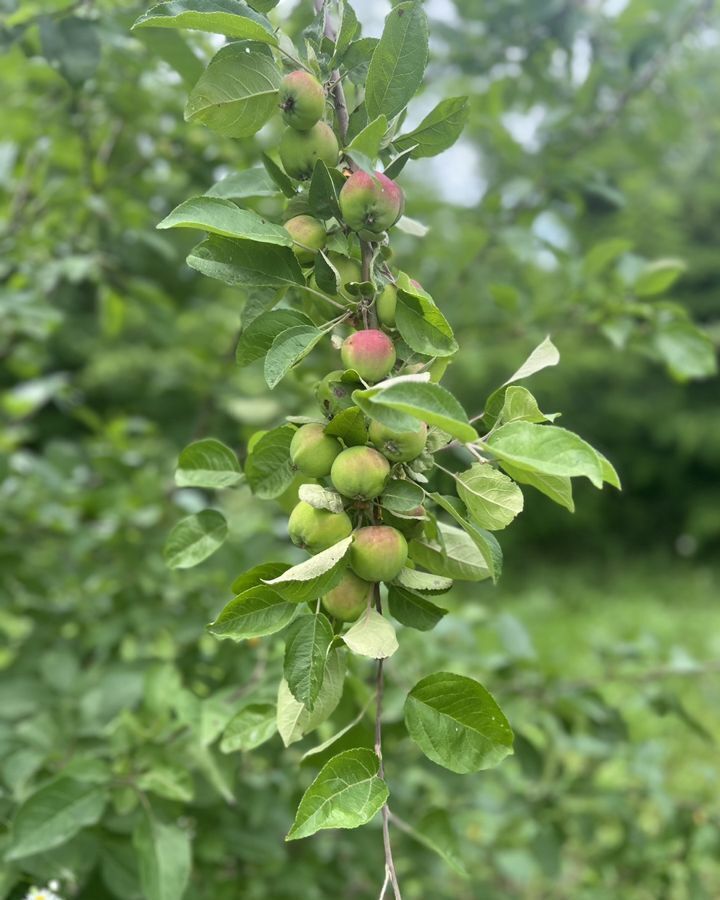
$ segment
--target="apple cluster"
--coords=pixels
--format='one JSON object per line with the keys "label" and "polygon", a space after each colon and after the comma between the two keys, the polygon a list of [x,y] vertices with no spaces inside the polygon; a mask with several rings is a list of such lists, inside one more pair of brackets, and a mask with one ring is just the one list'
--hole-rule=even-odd
{"label": "apple cluster", "polygon": [[[385,234],[403,214],[404,196],[400,187],[387,175],[358,168],[348,160],[341,168],[345,179],[338,196],[339,224],[354,250],[347,256],[328,247],[329,235],[324,222],[304,212],[290,217],[284,224],[294,241],[293,250],[301,267],[312,268],[321,250],[338,275],[338,291],[330,299],[353,305],[347,286],[366,287],[373,273],[361,263],[361,255],[383,267],[380,285],[362,304],[362,319],[356,302],[354,315],[347,317],[356,327],[339,346],[341,367],[329,373],[316,385],[316,395],[324,421],[304,424],[295,431],[290,448],[291,463],[297,474],[290,491],[296,499],[301,484],[318,484],[342,498],[342,507],[320,508],[302,499],[291,507],[288,527],[291,541],[314,555],[353,534],[349,555],[349,567],[340,583],[321,598],[325,611],[344,623],[353,621],[372,604],[377,583],[395,580],[408,559],[408,540],[420,533],[425,514],[421,505],[407,517],[391,514],[378,501],[391,480],[409,476],[406,467],[424,453],[429,429],[420,421],[415,431],[395,431],[374,420],[365,420],[367,442],[357,446],[327,432],[328,422],[353,405],[352,392],[391,377],[399,363],[393,333],[395,328],[398,291],[384,258],[389,256]],[[279,146],[280,160],[288,176],[304,182],[312,177],[318,159],[331,169],[340,165],[340,147],[332,127],[324,121],[327,99],[323,86],[308,72],[297,70],[285,76],[280,86],[280,106],[286,127]],[[309,275],[309,285],[319,292],[315,272]],[[403,365],[403,374],[423,367]]]}

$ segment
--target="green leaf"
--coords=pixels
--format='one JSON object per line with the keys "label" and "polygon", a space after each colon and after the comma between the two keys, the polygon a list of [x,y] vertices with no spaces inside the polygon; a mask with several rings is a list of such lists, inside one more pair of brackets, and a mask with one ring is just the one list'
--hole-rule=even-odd
{"label": "green leaf", "polygon": [[237,485],[242,479],[242,473],[235,453],[222,442],[213,438],[208,438],[191,443],[180,452],[175,475],[176,484],[181,487],[196,487],[218,489]]}
{"label": "green leaf", "polygon": [[346,148],[346,152],[350,153],[357,152],[361,153],[374,163],[377,159],[379,154],[381,143],[388,129],[388,121],[386,116],[381,114],[375,118],[357,134],[353,138]]}
{"label": "green leaf", "polygon": [[513,733],[503,713],[489,692],[475,680],[464,676],[441,672],[423,678],[411,690],[405,703],[405,722],[410,736],[429,759],[454,772],[464,774],[493,767],[512,752]]}
{"label": "green leaf", "polygon": [[531,353],[525,361],[502,386],[504,386],[531,376],[545,368],[554,366],[558,364],[560,360],[560,355],[557,349],[552,342],[548,335]]}
{"label": "green leaf", "polygon": [[181,900],[188,885],[191,867],[191,851],[189,834],[180,827],[159,822],[152,815],[144,814],[133,832],[133,841],[138,861],[143,897],[147,900]]}
{"label": "green leaf", "polygon": [[272,390],[277,385],[292,368],[306,357],[327,333],[313,326],[303,325],[296,325],[280,333],[274,340],[265,358],[264,369],[265,381]]}
{"label": "green leaf", "polygon": [[468,96],[461,96],[442,100],[422,121],[415,129],[394,139],[393,143],[399,151],[411,150],[410,157],[414,159],[435,156],[452,146],[460,136],[467,121],[469,113]]}
{"label": "green leaf", "polygon": [[443,540],[443,545],[425,538],[412,540],[410,544],[410,558],[433,574],[457,580],[474,581],[483,581],[492,575],[484,557],[471,537],[464,530],[439,522],[438,527]]}
{"label": "green leaf", "polygon": [[48,62],[56,66],[62,75],[71,86],[78,87],[93,77],[101,60],[101,44],[96,25],[90,19],[73,16],[65,16],[57,20],[48,16],[41,16],[39,23],[39,29],[42,53]]}
{"label": "green leaf", "polygon": [[634,291],[639,296],[652,296],[666,291],[686,269],[686,265],[682,260],[669,258],[654,261],[646,264],[637,277],[634,283]]}
{"label": "green leaf", "polygon": [[543,474],[522,469],[504,461],[500,463],[509,476],[519,483],[531,486],[571,512],[575,510],[572,491],[572,483],[570,477]]}
{"label": "green leaf", "polygon": [[426,16],[420,2],[401,2],[386,17],[383,33],[373,53],[367,76],[365,101],[369,118],[373,119],[384,113],[388,120],[400,113],[417,91],[421,84],[428,57],[428,28]]}
{"label": "green leaf", "polygon": [[224,35],[228,38],[250,40],[276,45],[277,41],[271,23],[262,15],[240,0],[171,0],[153,7],[137,19],[132,28],[153,27],[186,28]]}
{"label": "green leaf", "polygon": [[386,176],[392,179],[396,179],[402,172],[407,162],[411,158],[414,148],[414,144],[413,146],[397,155],[385,166],[384,173]]}
{"label": "green leaf", "polygon": [[592,277],[598,276],[614,261],[619,257],[632,249],[633,242],[624,238],[611,238],[594,245],[586,255],[583,261],[583,268],[586,274]]}
{"label": "green leaf", "polygon": [[312,712],[294,698],[290,691],[286,681],[282,679],[279,685],[277,707],[277,727],[285,747],[298,741],[306,734],[314,730],[332,714],[342,697],[345,673],[345,658],[338,649],[329,653],[323,682]]}
{"label": "green leaf", "polygon": [[386,784],[379,776],[379,759],[372,750],[361,748],[346,751],[335,756],[324,765],[301,799],[293,825],[285,840],[294,840],[307,837],[322,829],[335,828],[356,828],[369,822],[387,801],[389,793]]}
{"label": "green leaf", "polygon": [[406,588],[414,592],[425,592],[431,594],[441,594],[445,593],[451,589],[453,585],[452,579],[427,573],[410,568],[404,567],[396,578],[393,584]]}
{"label": "green leaf", "polygon": [[185,768],[154,765],[152,769],[142,774],[137,780],[137,785],[140,790],[151,792],[161,797],[183,803],[188,803],[192,801],[194,796],[193,783],[189,772]]}
{"label": "green leaf", "polygon": [[274,705],[269,703],[254,703],[243,707],[230,721],[225,728],[220,744],[220,752],[225,753],[230,753],[238,751],[250,751],[268,741],[277,732],[276,715],[276,709]]}
{"label": "green leaf", "polygon": [[265,356],[270,349],[276,337],[291,327],[299,325],[312,325],[311,320],[302,312],[291,309],[279,309],[264,313],[255,318],[241,334],[236,351],[236,363],[243,368],[258,359]]}
{"label": "green leaf", "polygon": [[403,830],[420,843],[437,854],[458,874],[463,877],[469,877],[469,873],[459,854],[458,838],[450,818],[445,810],[434,809],[421,819],[416,828],[409,826]]}
{"label": "green leaf", "polygon": [[709,336],[689,321],[677,320],[659,326],[654,334],[653,342],[657,351],[673,376],[682,381],[699,378],[705,378],[716,374],[718,370],[715,346]]}
{"label": "green leaf", "polygon": [[336,414],[330,421],[325,429],[326,435],[340,437],[348,447],[363,445],[367,443],[368,430],[363,412],[357,407],[350,407]]}
{"label": "green leaf", "polygon": [[187,259],[187,265],[206,275],[232,286],[253,287],[280,287],[305,285],[305,280],[298,262],[290,248],[244,240],[232,240],[215,236],[207,239],[193,249]]}
{"label": "green leaf", "polygon": [[275,577],[290,568],[289,563],[270,562],[262,563],[244,572],[235,579],[230,588],[235,596],[245,592],[247,589],[263,583],[263,579]]}
{"label": "green leaf", "polygon": [[391,656],[398,650],[398,644],[394,627],[385,617],[370,606],[365,611],[343,636],[346,645],[356,654],[375,659],[383,659]]}
{"label": "green leaf", "polygon": [[292,619],[297,609],[296,605],[285,600],[265,585],[257,585],[247,589],[229,602],[214,621],[207,626],[209,632],[219,638],[227,638],[238,641],[271,635],[283,629]]}
{"label": "green leaf", "polygon": [[344,0],[342,7],[342,19],[335,43],[335,47],[331,67],[335,67],[337,62],[341,59],[353,40],[360,31],[360,26],[353,8],[347,0]]}
{"label": "green leaf", "polygon": [[188,121],[199,121],[218,133],[228,137],[238,138],[251,136],[259,130],[276,110],[278,91],[281,76],[273,60],[265,52],[255,51],[247,52],[248,46],[244,41],[224,46],[215,56],[189,96],[184,117]]}
{"label": "green leaf", "polygon": [[312,712],[323,683],[329,652],[334,636],[333,630],[327,617],[321,613],[302,616],[295,621],[286,635],[283,675],[294,698]]}
{"label": "green leaf", "polygon": [[604,473],[600,458],[594,448],[575,434],[557,426],[533,424],[519,421],[502,426],[487,438],[483,446],[490,450],[499,460],[508,462],[519,468],[545,474],[572,477],[586,476],[597,488],[602,488]]}
{"label": "green leaf", "polygon": [[426,236],[431,229],[422,222],[402,214],[394,226],[398,230],[412,236],[422,238]]}
{"label": "green leaf", "polygon": [[438,493],[430,493],[430,498],[443,509],[449,513],[478,549],[490,576],[495,584],[498,580],[502,570],[502,551],[497,541],[491,533],[476,526],[466,518],[460,501],[453,497],[445,497]]}
{"label": "green leaf", "polygon": [[400,288],[397,295],[396,326],[402,337],[410,348],[423,355],[443,357],[453,355],[459,349],[451,327],[436,305],[426,297],[410,294]]}
{"label": "green leaf", "polygon": [[391,384],[387,387],[378,386],[367,390],[356,390],[352,396],[354,401],[367,415],[396,430],[415,430],[417,419],[440,428],[464,443],[477,440],[477,433],[469,423],[467,414],[454,396],[440,385],[426,382],[408,380]]}
{"label": "green leaf", "polygon": [[48,850],[65,843],[82,829],[95,824],[100,820],[107,800],[106,791],[96,783],[60,776],[30,795],[18,809],[13,820],[9,849],[5,855],[6,861],[18,859]]}
{"label": "green leaf", "polygon": [[207,509],[179,521],[172,529],[166,541],[164,549],[164,558],[169,568],[189,568],[199,564],[217,551],[227,538],[228,530],[227,522],[222,514],[215,510]]}
{"label": "green leaf", "polygon": [[329,169],[323,160],[317,160],[314,167],[308,190],[308,200],[312,214],[322,220],[333,217],[340,218],[340,212],[337,187]]}
{"label": "green leaf", "polygon": [[272,181],[287,198],[294,198],[298,196],[292,181],[278,164],[267,154],[261,152],[261,160],[266,171]]}
{"label": "green leaf", "polygon": [[394,584],[389,587],[388,599],[390,612],[402,625],[422,631],[432,630],[443,617],[447,614],[447,610],[436,605],[418,593]]}
{"label": "green leaf", "polygon": [[277,187],[264,168],[258,166],[237,172],[232,172],[215,184],[205,193],[205,197],[213,197],[224,199],[240,200],[249,198],[266,197],[278,197]]}
{"label": "green leaf", "polygon": [[501,392],[502,405],[496,420],[500,423],[505,424],[511,421],[527,421],[538,424],[556,419],[558,414],[545,414],[541,412],[533,395],[524,386],[510,385]]}
{"label": "green leaf", "polygon": [[392,479],[387,485],[378,501],[382,507],[393,513],[403,516],[415,511],[417,507],[422,505],[425,495],[424,490],[418,485],[406,479]]}
{"label": "green leaf", "polygon": [[301,602],[314,599],[325,594],[341,580],[346,564],[345,559],[354,537],[350,536],[331,547],[313,556],[309,559],[289,569],[281,575],[265,582],[285,598],[293,602]]}
{"label": "green leaf", "polygon": [[242,209],[231,201],[213,197],[201,196],[184,201],[156,226],[159,230],[179,227],[199,229],[220,236],[291,247],[292,239],[284,227],[269,222],[253,211]]}
{"label": "green leaf", "polygon": [[317,509],[324,509],[334,513],[341,513],[344,509],[344,502],[341,495],[318,484],[301,484],[298,490],[298,498]]}
{"label": "green leaf", "polygon": [[254,494],[262,499],[272,499],[281,495],[292,481],[295,473],[290,458],[290,444],[296,429],[290,425],[283,425],[266,433],[254,445],[245,462],[245,475]]}
{"label": "green leaf", "polygon": [[470,469],[458,475],[456,481],[458,494],[465,504],[471,520],[481,527],[492,531],[505,528],[523,509],[523,494],[519,487],[507,476],[487,464],[475,463]]}

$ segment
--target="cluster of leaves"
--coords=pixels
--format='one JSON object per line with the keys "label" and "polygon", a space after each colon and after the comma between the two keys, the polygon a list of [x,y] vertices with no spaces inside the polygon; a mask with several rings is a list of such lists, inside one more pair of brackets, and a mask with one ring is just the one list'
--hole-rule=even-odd
{"label": "cluster of leaves", "polygon": [[[246,313],[236,357],[242,366],[262,359],[265,379],[271,390],[327,336],[341,335],[348,325],[377,324],[376,299],[389,283],[394,290],[396,307],[385,328],[394,341],[395,372],[375,385],[353,369],[338,370],[335,381],[347,385],[352,398],[342,411],[326,403],[321,425],[346,448],[365,446],[371,420],[399,435],[430,426],[427,448],[415,464],[397,464],[374,502],[352,503],[335,491],[335,480],[315,490],[298,478],[291,451],[297,418],[252,438],[244,476],[257,496],[274,499],[295,488],[304,504],[334,513],[348,512],[356,529],[366,517],[375,524],[419,517],[404,567],[387,583],[389,612],[402,626],[431,630],[446,612],[427,597],[450,589],[454,580],[498,580],[503,556],[492,532],[505,528],[523,508],[522,484],[530,485],[572,511],[572,477],[587,477],[598,489],[605,481],[619,487],[616,473],[605,457],[576,435],[551,423],[521,381],[560,358],[549,339],[486,401],[483,413],[472,421],[455,397],[434,380],[430,368],[458,351],[452,328],[429,293],[406,275],[387,266],[387,235],[352,231],[343,217],[344,180],[355,170],[373,174],[380,161],[387,176],[397,177],[411,156],[432,156],[452,145],[462,129],[465,97],[441,102],[412,133],[401,134],[406,107],[419,88],[427,60],[427,22],[419,2],[401,3],[389,14],[380,40],[365,42],[350,4],[342,4],[336,25],[324,9],[294,46],[259,13],[241,5],[229,12],[210,1],[186,0],[153,7],[135,26],[189,27],[223,34],[232,41],[217,53],[188,99],[186,118],[199,120],[224,136],[239,137],[255,134],[277,109],[285,57],[335,89],[344,81],[350,100],[336,98],[335,128],[341,144],[338,169],[319,158],[306,185],[299,184],[269,156],[263,156],[267,174],[288,197],[285,220],[309,213],[327,235],[325,246],[305,259],[289,231],[239,206],[222,186],[255,183],[257,171],[234,173],[206,196],[181,203],[158,227],[196,227],[209,235],[187,258],[192,267],[231,286],[260,289]],[[352,559],[354,533],[293,567],[264,563],[239,576],[233,586],[235,596],[209,628],[216,635],[240,642],[287,630],[284,670],[276,707],[250,705],[228,725],[228,737],[245,749],[269,739],[277,728],[286,746],[320,726],[342,698],[346,650],[379,661],[393,655],[399,645],[376,586],[373,601],[349,629],[321,612],[320,599],[341,584]],[[407,731],[429,758],[455,772],[471,772],[496,764],[511,750],[511,728],[484,687],[466,677],[438,672],[419,681],[409,693],[405,708]],[[388,799],[378,755],[350,749],[330,759],[303,797],[288,839],[308,836],[322,828],[355,827],[370,821]],[[237,485],[244,475],[231,449],[212,438],[191,443],[180,455],[177,484],[215,490]],[[177,523],[165,548],[169,566],[185,568],[203,561],[222,545],[229,530],[220,510],[206,509]],[[455,440],[474,461],[470,468],[453,476],[457,495],[447,496],[431,490],[435,456]],[[303,292],[341,309],[329,318],[318,303],[302,311]],[[339,269],[362,260],[361,280],[342,279]]]}

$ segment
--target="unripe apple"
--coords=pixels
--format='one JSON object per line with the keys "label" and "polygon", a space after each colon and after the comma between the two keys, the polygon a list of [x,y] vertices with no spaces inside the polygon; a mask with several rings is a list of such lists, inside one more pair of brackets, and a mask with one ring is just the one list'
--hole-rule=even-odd
{"label": "unripe apple", "polygon": [[[330,261],[339,273],[338,292],[329,296],[340,299],[350,299],[350,295],[344,290],[344,285],[351,282],[360,282],[362,279],[362,271],[360,261],[331,251],[327,255]],[[317,281],[314,273],[310,278],[309,282],[311,287],[318,289]],[[323,310],[326,311],[326,306],[323,306]]]}
{"label": "unripe apple", "polygon": [[280,107],[282,111],[282,118],[286,124],[299,131],[307,131],[320,120],[323,114],[325,105],[325,94],[322,86],[313,75],[303,70],[296,70],[285,76],[280,83],[279,94]]}
{"label": "unripe apple", "polygon": [[396,354],[393,342],[384,332],[376,329],[366,329],[354,333],[344,340],[341,349],[341,356],[343,364],[348,368],[354,369],[365,382],[373,383],[382,380],[392,369],[396,361]]}
{"label": "unripe apple", "polygon": [[396,431],[387,427],[376,420],[372,420],[368,432],[371,443],[392,462],[407,462],[417,457],[424,449],[427,438],[427,424],[420,422],[417,431]]}
{"label": "unripe apple", "polygon": [[386,327],[395,327],[396,322],[397,288],[391,283],[386,284],[376,301],[376,311],[380,324]]}
{"label": "unripe apple", "polygon": [[342,622],[354,622],[369,605],[372,599],[374,585],[356,576],[353,572],[348,570],[338,585],[322,597],[322,605],[327,612]]}
{"label": "unripe apple", "polygon": [[382,520],[385,525],[389,525],[399,530],[408,541],[417,538],[421,537],[424,528],[425,512],[423,506],[419,506],[410,513],[413,518],[405,518],[394,515],[384,508],[382,511]]}
{"label": "unripe apple", "polygon": [[342,187],[339,197],[340,208],[345,223],[354,231],[366,231],[375,236],[391,227],[401,215],[404,207],[404,195],[399,186],[385,175],[377,172],[372,175],[360,170],[353,173]]}
{"label": "unripe apple", "polygon": [[334,460],[342,450],[340,442],[334,437],[325,435],[323,425],[312,423],[304,425],[294,433],[290,446],[290,459],[294,466],[306,475],[317,477],[324,477],[329,475]]}
{"label": "unripe apple", "polygon": [[358,382],[346,382],[340,381],[344,370],[334,370],[326,375],[316,386],[315,395],[318,402],[327,415],[332,416],[354,405],[352,398],[353,391],[364,387]]}
{"label": "unripe apple", "polygon": [[367,581],[391,581],[397,576],[407,560],[408,546],[405,537],[394,527],[383,525],[362,527],[356,531],[349,552],[349,562],[352,569],[359,577]]}
{"label": "unripe apple", "polygon": [[313,263],[316,253],[325,246],[326,232],[322,222],[308,215],[298,215],[288,220],[284,226],[295,242],[292,249],[300,265],[309,265]]}
{"label": "unripe apple", "polygon": [[312,555],[332,546],[350,535],[352,531],[352,523],[349,517],[345,512],[335,513],[322,509],[316,509],[304,501],[300,501],[295,507],[290,515],[288,526],[288,531],[293,544],[308,550]]}
{"label": "unripe apple", "polygon": [[330,475],[333,485],[338,492],[347,498],[368,500],[379,496],[382,492],[390,473],[390,466],[386,458],[372,448],[365,446],[354,446],[342,451],[333,463]]}
{"label": "unripe apple", "polygon": [[337,139],[330,126],[323,122],[318,122],[308,131],[297,131],[291,128],[286,129],[279,146],[279,153],[282,164],[288,175],[301,180],[308,179],[312,174],[315,163],[318,159],[322,160],[330,167],[337,166],[339,151]]}

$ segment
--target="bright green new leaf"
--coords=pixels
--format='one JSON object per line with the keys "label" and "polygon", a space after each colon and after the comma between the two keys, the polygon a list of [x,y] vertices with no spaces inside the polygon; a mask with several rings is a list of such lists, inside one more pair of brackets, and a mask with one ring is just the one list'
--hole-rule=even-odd
{"label": "bright green new leaf", "polygon": [[327,617],[320,613],[300,617],[293,624],[286,635],[283,673],[289,688],[295,699],[312,712],[323,683],[330,647],[334,638],[333,630]]}
{"label": "bright green new leaf", "polygon": [[363,414],[359,407],[351,407],[342,410],[333,417],[325,428],[326,435],[340,437],[348,447],[367,444],[368,429]]}
{"label": "bright green new leaf", "polygon": [[173,528],[167,538],[164,549],[165,561],[169,568],[191,568],[209,557],[224,543],[228,533],[228,525],[223,515],[216,510],[207,509],[179,521]]}
{"label": "bright green new leaf", "polygon": [[389,621],[372,607],[368,607],[360,617],[343,636],[346,645],[356,654],[375,659],[383,659],[391,656],[398,650],[398,644],[395,629]]}
{"label": "bright green new leaf", "polygon": [[18,809],[12,822],[9,848],[5,856],[7,860],[18,859],[45,851],[65,843],[82,829],[95,824],[100,820],[107,801],[107,791],[95,783],[61,776],[46,784],[30,796]]}
{"label": "bright green new leaf", "polygon": [[454,772],[463,774],[493,767],[512,752],[513,733],[503,713],[489,692],[474,679],[451,673],[436,673],[420,680],[410,692],[405,703],[405,723],[411,737],[429,759]]}
{"label": "bright green new leaf", "polygon": [[468,96],[443,99],[421,122],[415,129],[393,140],[393,144],[401,152],[410,150],[410,157],[414,159],[436,156],[453,145],[460,135],[467,121],[469,113]]}
{"label": "bright green new leaf", "polygon": [[397,115],[414,96],[421,84],[428,57],[428,27],[425,13],[420,2],[401,2],[386,17],[383,33],[374,50],[367,75],[365,101],[369,118],[373,119],[384,113],[388,120]]}
{"label": "bright green new leaf", "polygon": [[506,461],[517,467],[544,474],[572,477],[586,476],[597,488],[601,488],[606,473],[598,453],[586,442],[574,433],[553,425],[540,425],[519,421],[502,426],[488,438],[484,445],[501,461]]}
{"label": "bright green new leaf", "polygon": [[264,16],[257,12],[241,0],[171,0],[153,7],[137,19],[132,28],[151,27],[184,28],[224,35],[229,38],[256,41],[276,45],[277,41],[271,24]]}
{"label": "bright green new leaf", "polygon": [[505,528],[523,510],[523,495],[521,490],[513,480],[487,464],[475,463],[470,469],[459,474],[456,480],[458,495],[466,505],[470,519],[479,526],[492,531]]}
{"label": "bright green new leaf", "polygon": [[294,840],[307,837],[322,829],[333,828],[355,828],[365,824],[373,818],[386,802],[389,794],[386,784],[379,776],[379,759],[372,750],[362,748],[349,750],[337,755],[325,764],[302,798],[292,827],[285,840]]}
{"label": "bright green new leaf", "polygon": [[297,610],[296,604],[288,602],[272,590],[264,585],[257,585],[247,589],[229,602],[214,621],[207,626],[209,632],[219,638],[227,638],[237,641],[266,636],[280,631],[291,621]]}
{"label": "bright green new leaf", "polygon": [[156,226],[159,230],[179,227],[198,229],[224,237],[249,240],[254,242],[273,244],[281,246],[292,246],[292,239],[286,229],[268,221],[251,210],[242,209],[230,200],[212,197],[202,196],[184,201]]}
{"label": "bright green new leaf", "polygon": [[242,473],[235,453],[221,441],[213,438],[208,438],[191,443],[180,452],[175,475],[176,484],[181,487],[195,487],[219,489],[236,485],[242,480]]}
{"label": "bright green new leaf", "polygon": [[185,114],[186,121],[199,121],[223,136],[238,138],[251,136],[259,130],[276,110],[278,90],[281,75],[272,58],[265,53],[253,50],[243,41],[224,46],[213,59],[188,98]]}

